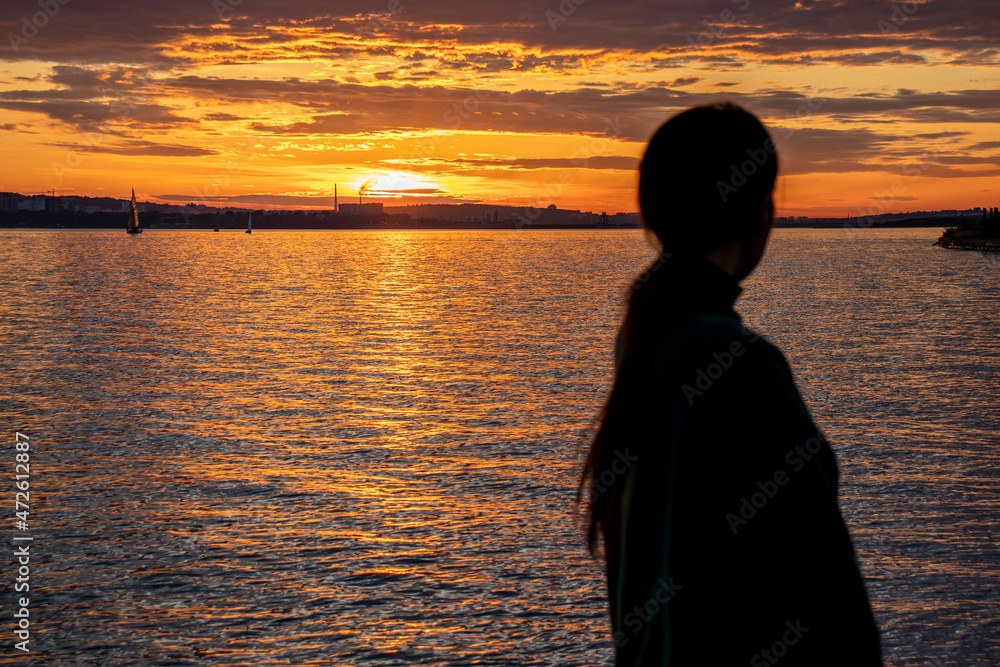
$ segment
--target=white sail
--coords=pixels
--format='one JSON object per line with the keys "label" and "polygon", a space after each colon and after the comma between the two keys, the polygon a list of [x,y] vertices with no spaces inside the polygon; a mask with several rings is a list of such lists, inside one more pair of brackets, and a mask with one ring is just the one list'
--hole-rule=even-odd
{"label": "white sail", "polygon": [[252,233],[252,212],[250,212],[248,216],[248,223],[246,231],[247,234]]}

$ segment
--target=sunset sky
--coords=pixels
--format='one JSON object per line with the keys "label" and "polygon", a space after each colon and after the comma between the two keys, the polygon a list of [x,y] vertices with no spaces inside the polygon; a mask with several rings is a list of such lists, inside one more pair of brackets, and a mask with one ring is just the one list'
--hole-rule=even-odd
{"label": "sunset sky", "polygon": [[908,3],[850,0],[509,0],[485,3],[432,0],[164,0],[7,0],[0,11],[0,191],[127,197],[132,187],[142,200],[268,208],[331,208],[334,183],[349,202],[364,188],[370,200],[392,204],[484,201],[491,203],[615,212],[636,210],[636,168],[646,140],[667,117],[688,106],[727,99],[758,113],[775,135],[783,165],[778,194],[779,215],[844,215],[1000,205],[1000,9],[994,0],[940,0]]}

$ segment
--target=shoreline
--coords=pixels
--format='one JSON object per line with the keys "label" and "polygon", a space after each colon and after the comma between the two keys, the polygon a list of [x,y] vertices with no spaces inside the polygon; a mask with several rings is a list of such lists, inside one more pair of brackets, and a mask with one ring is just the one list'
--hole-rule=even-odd
{"label": "shoreline", "polygon": [[[282,224],[272,219],[254,220],[254,230],[336,230],[365,229],[386,230],[390,229],[415,230],[557,229],[584,230],[644,229],[641,224],[564,224],[541,222],[531,222],[518,224],[508,223],[461,221],[362,221],[358,220],[304,224],[300,221]],[[917,224],[898,223],[860,227],[843,224],[787,224],[775,225],[772,229],[849,229],[853,231],[867,229],[911,229],[940,227],[939,223],[930,224],[922,221]],[[227,221],[220,224],[207,224],[200,222],[183,224],[154,222],[140,225],[145,230],[214,230],[217,226],[220,231],[245,231],[245,225]],[[80,230],[123,229],[125,225],[113,224],[70,225],[58,224],[4,224],[0,220],[0,229],[57,229]]]}
{"label": "shoreline", "polygon": [[942,236],[933,244],[946,249],[967,250],[972,250],[988,252],[1000,252],[1000,238],[974,237],[959,239],[947,236]]}

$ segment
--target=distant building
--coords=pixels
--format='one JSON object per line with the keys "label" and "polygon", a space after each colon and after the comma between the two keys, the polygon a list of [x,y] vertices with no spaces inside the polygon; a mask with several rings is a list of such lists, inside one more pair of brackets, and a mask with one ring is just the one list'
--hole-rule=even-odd
{"label": "distant building", "polygon": [[7,212],[11,212],[17,210],[17,206],[22,196],[16,193],[4,192],[0,194],[0,211]]}
{"label": "distant building", "polygon": [[31,197],[21,200],[17,205],[17,210],[36,211],[44,211],[46,207],[46,197],[42,196],[35,197]]}
{"label": "distant building", "polygon": [[339,205],[338,209],[341,214],[358,217],[377,218],[383,215],[383,203],[362,203],[360,204],[346,203]]}
{"label": "distant building", "polygon": [[613,216],[609,216],[607,223],[608,226],[627,227],[638,227],[642,226],[640,214],[636,212],[630,212],[628,213],[617,213]]}

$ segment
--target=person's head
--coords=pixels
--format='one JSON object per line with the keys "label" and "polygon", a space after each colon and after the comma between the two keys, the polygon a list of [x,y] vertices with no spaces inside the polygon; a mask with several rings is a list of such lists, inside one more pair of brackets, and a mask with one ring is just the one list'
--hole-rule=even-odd
{"label": "person's head", "polygon": [[[641,164],[639,189],[641,210],[645,224],[657,236],[665,253],[706,256],[740,280],[748,274],[763,255],[772,219],[772,194],[777,172],[777,157],[772,139],[756,117],[733,104],[720,104],[689,109],[668,120],[652,137]],[[625,444],[640,456],[649,451],[657,436],[657,411],[634,376],[649,360],[639,357],[652,329],[648,319],[658,308],[654,294],[664,272],[654,271],[659,262],[633,285],[622,333],[621,357],[616,380],[599,418],[600,422],[582,471],[578,498],[589,494],[587,528],[589,546],[595,555],[600,532],[613,543],[616,539],[613,525],[625,476],[616,474],[605,480],[608,470],[617,471],[616,455]]]}
{"label": "person's head", "polygon": [[640,167],[639,200],[644,223],[657,236],[664,252],[704,255],[728,243],[746,243],[748,248],[763,251],[772,218],[772,192],[776,178],[778,161],[775,146],[766,129],[754,115],[730,102],[688,109],[671,118],[658,130],[650,141]]}

